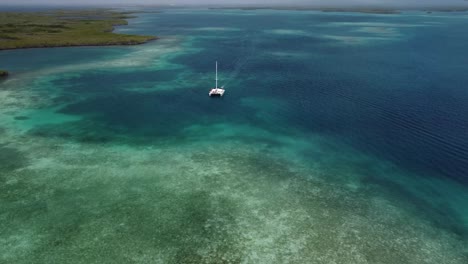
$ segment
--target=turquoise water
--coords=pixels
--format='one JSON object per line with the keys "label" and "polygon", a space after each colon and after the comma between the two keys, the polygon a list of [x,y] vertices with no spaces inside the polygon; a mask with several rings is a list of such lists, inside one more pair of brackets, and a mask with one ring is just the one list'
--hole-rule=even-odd
{"label": "turquoise water", "polygon": [[[35,49],[0,52],[0,67],[11,71],[12,77],[0,83],[0,262],[11,263],[420,263],[468,263],[468,138],[467,43],[465,29],[468,13],[406,13],[395,15],[277,11],[194,10],[174,9],[155,13],[142,13],[117,32],[159,35],[159,40],[141,46]],[[219,99],[208,98],[208,91],[214,84],[214,63],[218,60],[220,83],[226,87],[226,97]]]}

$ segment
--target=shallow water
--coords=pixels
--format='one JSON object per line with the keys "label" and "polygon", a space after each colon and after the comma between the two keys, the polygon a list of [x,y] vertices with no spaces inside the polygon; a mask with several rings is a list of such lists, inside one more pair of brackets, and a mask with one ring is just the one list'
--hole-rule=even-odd
{"label": "shallow water", "polygon": [[[468,83],[465,26],[467,13],[443,13],[428,15],[417,12],[389,15],[282,11],[176,10],[141,14],[118,32],[159,35],[161,39],[144,45],[127,47],[88,47],[0,51],[0,68],[11,70],[12,76],[0,85],[0,261],[10,263],[312,263],[466,263],[468,259],[468,176],[468,93],[463,84]],[[219,99],[208,98],[207,92],[214,83],[214,60],[219,61],[221,85],[225,85],[226,97]]]}

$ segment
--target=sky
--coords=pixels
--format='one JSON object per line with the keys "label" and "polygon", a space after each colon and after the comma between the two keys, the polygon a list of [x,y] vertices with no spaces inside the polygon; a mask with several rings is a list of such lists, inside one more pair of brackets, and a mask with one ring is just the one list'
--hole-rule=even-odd
{"label": "sky", "polygon": [[137,5],[141,4],[158,5],[207,5],[216,5],[220,6],[225,5],[291,5],[314,6],[351,6],[355,5],[362,6],[395,6],[399,7],[410,6],[468,6],[468,0],[0,0],[0,5],[28,5],[35,6],[44,4],[45,5],[73,5],[77,6],[82,5]]}

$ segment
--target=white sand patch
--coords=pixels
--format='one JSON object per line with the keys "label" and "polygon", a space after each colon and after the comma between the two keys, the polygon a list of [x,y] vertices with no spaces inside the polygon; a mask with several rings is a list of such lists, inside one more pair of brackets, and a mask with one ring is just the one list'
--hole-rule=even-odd
{"label": "white sand patch", "polygon": [[[0,235],[0,262],[7,263],[13,263],[17,261],[19,257],[23,257],[28,255],[32,253],[40,243],[40,237],[38,234],[27,227],[17,227],[17,230],[10,230],[8,233],[12,235]],[[9,221],[6,219],[2,219],[2,221]]]}
{"label": "white sand patch", "polygon": [[[184,137],[190,137],[186,144],[167,144],[143,146],[65,143],[56,139],[37,139],[26,144],[22,150],[32,157],[31,164],[15,174],[18,179],[33,175],[28,183],[34,186],[47,186],[47,192],[24,194],[21,199],[37,199],[49,204],[49,210],[34,215],[23,223],[40,230],[56,226],[73,227],[78,220],[79,232],[70,232],[67,238],[55,233],[63,242],[46,254],[66,260],[75,258],[74,252],[86,250],[86,258],[103,259],[99,253],[105,251],[107,256],[118,255],[140,260],[157,259],[167,263],[188,247],[197,249],[203,263],[223,259],[227,262],[264,263],[311,263],[316,260],[325,263],[394,263],[396,259],[404,259],[411,263],[462,263],[461,245],[457,239],[444,230],[433,228],[427,220],[418,218],[397,205],[393,200],[371,194],[369,185],[365,187],[356,182],[344,185],[343,178],[348,178],[346,167],[337,171],[341,181],[332,182],[329,168],[347,163],[362,164],[362,156],[351,154],[339,147],[340,155],[323,146],[328,144],[311,135],[288,134],[282,136],[272,132],[245,126],[225,123],[209,126],[194,125],[186,130]],[[22,251],[33,257],[30,248],[44,247],[56,238],[52,233],[38,239],[32,247],[27,236],[17,239],[21,232],[11,229],[15,233],[7,237],[0,234],[1,244],[9,249],[7,260],[22,256]],[[243,136],[277,142],[250,144],[235,139]],[[163,247],[156,243],[161,235],[168,240],[175,231],[177,244],[164,242]],[[313,167],[313,158],[331,159],[324,167]],[[302,160],[302,168],[298,168],[295,159]],[[47,146],[56,144],[61,147],[51,149]],[[308,158],[304,159],[303,152],[308,151]],[[383,169],[378,174],[393,170]],[[205,139],[209,133],[211,142]],[[57,192],[65,196],[53,196]]]}
{"label": "white sand patch", "polygon": [[240,29],[239,28],[227,27],[202,27],[198,28],[195,28],[191,30],[200,31],[213,31],[218,32],[227,31],[225,32],[234,31],[240,31]]}
{"label": "white sand patch", "polygon": [[113,69],[132,70],[132,68],[146,67],[171,68],[176,68],[181,66],[168,63],[168,59],[172,56],[176,56],[182,53],[194,51],[189,47],[182,49],[181,45],[182,40],[178,37],[166,37],[147,44],[127,47],[129,49],[128,53],[124,53],[120,58],[113,58],[105,60],[93,61],[83,63],[64,65],[57,67],[51,67],[18,75],[18,78],[25,79],[33,79],[38,77],[64,73],[74,73],[86,70],[102,70]]}
{"label": "white sand patch", "polygon": [[354,30],[356,32],[367,33],[383,37],[387,37],[392,38],[399,37],[402,35],[401,34],[396,28],[386,27],[360,27]]}
{"label": "white sand patch", "polygon": [[[457,19],[465,20],[468,16],[466,15],[459,15],[461,14],[456,15],[444,15],[444,12],[434,12],[430,14],[426,13],[412,14],[413,16],[418,17],[422,17],[430,19],[444,19],[459,20]],[[448,13],[450,14],[450,12]]]}
{"label": "white sand patch", "polygon": [[[19,73],[1,84],[9,90],[0,90],[0,102],[2,105],[0,112],[7,113],[18,111],[22,112],[26,108],[40,108],[48,105],[53,98],[49,96],[53,81],[65,77],[70,77],[79,76],[81,71],[87,71],[91,70],[104,71],[108,70],[133,71],[140,68],[157,70],[162,69],[166,70],[183,68],[182,65],[175,64],[170,62],[171,59],[182,54],[198,52],[200,50],[191,47],[191,38],[189,37],[183,39],[176,36],[168,36],[154,42],[143,45],[126,47],[129,51],[123,54],[119,57],[92,61],[85,63],[68,64],[40,69],[24,73]],[[51,110],[43,110],[50,113],[37,113],[39,116],[43,114],[50,117],[50,120],[62,120],[67,117],[63,115],[58,115],[52,116]],[[179,88],[179,86],[170,85],[166,85],[164,89]],[[129,89],[139,89],[142,87],[131,87]],[[60,94],[61,90],[57,90],[57,94]],[[45,119],[42,122],[50,122]]]}
{"label": "white sand patch", "polygon": [[[402,31],[405,28],[410,28],[430,26],[430,24],[424,23],[413,24],[397,23],[368,22],[331,22],[319,25],[325,27],[342,27],[344,31],[343,34],[335,35],[322,35],[323,38],[336,40],[345,44],[354,45],[361,45],[384,41],[400,40],[404,35]],[[356,33],[364,33],[370,36],[353,35]]]}
{"label": "white sand patch", "polygon": [[383,37],[371,37],[357,36],[353,36],[347,35],[349,36],[343,35],[322,35],[321,37],[323,38],[337,41],[339,43],[350,45],[361,45],[373,43],[377,41],[387,41],[391,40],[391,39]]}
{"label": "white sand patch", "polygon": [[[325,34],[321,36],[322,38],[334,40],[343,44],[352,45],[363,45],[381,43],[388,41],[394,41],[401,40],[404,36],[404,32],[401,32],[406,28],[411,28],[432,26],[430,24],[422,23],[413,24],[403,23],[366,22],[331,22],[318,25],[320,27],[327,27],[342,28],[343,32],[339,34]],[[362,35],[363,32],[367,35]]]}
{"label": "white sand patch", "polygon": [[265,30],[264,32],[268,34],[283,35],[290,35],[305,36],[309,36],[310,34],[310,33],[303,30],[282,29],[281,29],[275,29],[271,30]]}
{"label": "white sand patch", "polygon": [[2,105],[2,108],[0,108],[1,110],[5,110],[5,107],[12,104],[15,104],[17,100],[15,100],[12,96],[13,91],[4,90],[0,90],[0,101]]}
{"label": "white sand patch", "polygon": [[386,27],[397,28],[414,27],[423,27],[427,25],[421,24],[413,24],[397,23],[393,23],[373,22],[330,22],[329,23],[321,24],[320,26],[328,27],[326,26],[335,27]]}
{"label": "white sand patch", "polygon": [[303,52],[285,51],[274,51],[268,53],[271,54],[271,55],[283,58],[291,58],[296,59],[303,58],[305,59],[312,55],[309,53]]}

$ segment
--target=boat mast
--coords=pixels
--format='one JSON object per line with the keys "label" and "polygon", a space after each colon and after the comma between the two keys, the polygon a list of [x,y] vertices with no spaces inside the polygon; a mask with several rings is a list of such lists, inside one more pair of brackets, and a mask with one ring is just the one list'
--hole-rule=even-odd
{"label": "boat mast", "polygon": [[217,89],[218,88],[217,81],[218,83],[217,69],[217,60],[216,62],[216,77],[215,81],[216,79],[216,84],[215,88]]}

